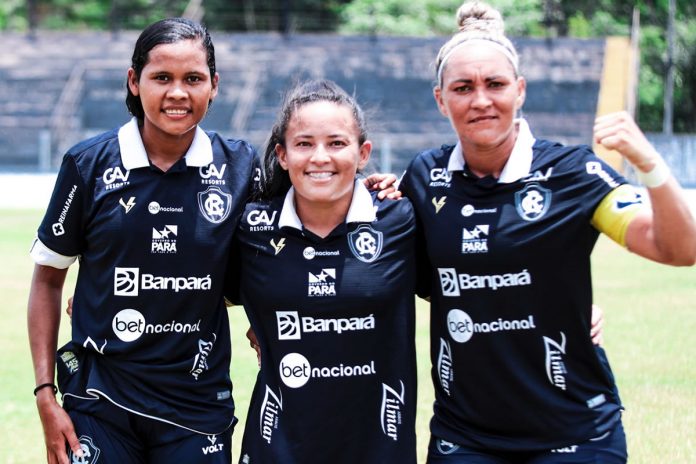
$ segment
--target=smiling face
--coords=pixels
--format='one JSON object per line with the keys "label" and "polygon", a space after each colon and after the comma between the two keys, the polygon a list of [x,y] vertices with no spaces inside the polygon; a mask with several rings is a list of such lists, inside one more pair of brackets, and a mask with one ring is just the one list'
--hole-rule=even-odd
{"label": "smiling face", "polygon": [[145,116],[143,122],[143,138],[192,139],[194,135],[193,130],[205,115],[209,104],[216,96],[218,87],[218,74],[211,77],[207,59],[207,53],[200,40],[179,40],[173,43],[157,45],[148,52],[148,60],[138,77],[132,67],[128,72],[128,85],[132,93],[140,98]]}
{"label": "smiling face", "polygon": [[356,172],[367,164],[371,150],[371,142],[359,143],[359,130],[350,106],[327,101],[318,101],[304,104],[294,110],[289,120],[285,134],[285,145],[276,145],[278,160],[283,169],[287,170],[292,184],[295,190],[295,201],[298,214],[314,207],[326,207],[345,208],[346,213],[351,201]]}
{"label": "smiling face", "polygon": [[492,46],[477,43],[474,47],[461,46],[453,52],[443,71],[442,87],[435,87],[434,94],[441,113],[448,117],[460,140],[465,152],[485,151],[509,144],[511,149],[515,141],[514,119],[516,112],[523,104],[525,95],[525,80],[521,77],[516,77],[513,67],[504,54]]}

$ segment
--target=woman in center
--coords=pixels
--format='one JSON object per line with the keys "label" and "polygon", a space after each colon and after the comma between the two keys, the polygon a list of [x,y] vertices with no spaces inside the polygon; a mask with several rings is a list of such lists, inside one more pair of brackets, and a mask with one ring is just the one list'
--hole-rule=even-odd
{"label": "woman in center", "polygon": [[297,85],[286,97],[265,150],[262,199],[247,205],[237,235],[228,294],[231,301],[243,304],[261,348],[262,362],[249,409],[240,456],[240,463],[352,463],[416,462],[415,422],[416,390],[414,291],[417,280],[416,247],[416,225],[410,201],[379,200],[356,179],[359,172],[368,162],[372,146],[367,139],[363,112],[353,98],[331,81],[312,81]]}

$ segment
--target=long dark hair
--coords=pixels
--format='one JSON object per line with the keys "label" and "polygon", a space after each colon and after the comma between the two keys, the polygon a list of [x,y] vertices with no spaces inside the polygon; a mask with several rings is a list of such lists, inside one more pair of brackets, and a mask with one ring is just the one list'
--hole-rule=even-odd
{"label": "long dark hair", "polygon": [[[131,66],[135,72],[137,80],[139,80],[143,69],[149,60],[149,53],[156,45],[174,43],[184,40],[200,40],[207,53],[207,62],[212,80],[216,72],[215,54],[212,40],[206,28],[200,24],[184,18],[169,18],[155,22],[143,30],[136,42],[132,57]],[[127,92],[126,99],[126,105],[130,113],[142,122],[144,118],[144,112],[140,98],[132,94],[128,85],[126,85]]]}
{"label": "long dark hair", "polygon": [[261,184],[260,196],[265,199],[269,199],[275,196],[286,193],[291,184],[288,172],[281,167],[275,149],[276,145],[285,146],[285,137],[288,125],[294,113],[305,104],[321,101],[326,101],[350,107],[359,132],[358,141],[361,146],[367,139],[367,131],[365,117],[363,111],[355,99],[334,82],[329,80],[311,80],[296,84],[285,96],[277,118],[265,147],[263,158],[263,169],[264,173]]}

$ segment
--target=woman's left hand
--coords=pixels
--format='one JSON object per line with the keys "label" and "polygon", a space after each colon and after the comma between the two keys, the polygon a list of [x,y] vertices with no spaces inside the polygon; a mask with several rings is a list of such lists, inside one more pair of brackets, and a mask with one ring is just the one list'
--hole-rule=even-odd
{"label": "woman's left hand", "polygon": [[383,199],[387,198],[392,199],[401,199],[401,192],[396,188],[397,178],[394,174],[389,174],[375,173],[364,179],[364,185],[370,190],[375,190],[379,191],[378,196],[379,199]]}

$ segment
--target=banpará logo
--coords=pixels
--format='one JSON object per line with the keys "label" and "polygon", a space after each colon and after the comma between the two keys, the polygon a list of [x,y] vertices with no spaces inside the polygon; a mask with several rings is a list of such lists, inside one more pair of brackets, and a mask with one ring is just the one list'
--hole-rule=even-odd
{"label": "banpar\u00e1 logo", "polygon": [[211,186],[202,192],[198,192],[198,200],[199,210],[206,220],[212,223],[217,224],[222,223],[230,214],[232,207],[232,195],[224,192],[217,186]]}
{"label": "banpar\u00e1 logo", "polygon": [[138,339],[144,334],[177,333],[184,334],[200,331],[200,319],[195,323],[182,323],[173,320],[163,324],[156,324],[146,323],[143,314],[136,310],[128,308],[120,311],[116,314],[112,320],[112,328],[116,336],[121,340],[125,342],[132,342]]}
{"label": "banpar\u00e1 logo", "polygon": [[543,217],[550,208],[552,195],[550,190],[540,186],[538,183],[529,183],[521,190],[514,194],[516,210],[521,218],[530,222],[538,220]]}
{"label": "banpar\u00e1 logo", "polygon": [[565,366],[564,359],[566,352],[566,338],[564,333],[560,331],[561,341],[558,342],[549,337],[543,336],[543,340],[545,349],[545,366],[548,378],[551,384],[563,390],[566,390],[566,379],[567,371]]}
{"label": "banpar\u00e1 logo", "polygon": [[281,412],[283,408],[282,395],[282,391],[277,394],[266,384],[266,388],[263,401],[262,400],[260,411],[260,422],[259,424],[261,437],[269,444],[271,444],[273,431],[278,428],[278,424]]}
{"label": "banpar\u00e1 logo", "polygon": [[375,330],[375,318],[373,313],[366,317],[336,318],[317,318],[306,316],[300,317],[298,311],[277,311],[276,314],[279,340],[297,340],[301,339],[303,333],[307,334],[312,333],[327,333],[332,332],[338,334],[345,332],[368,330]]}
{"label": "banpar\u00e1 logo", "polygon": [[138,296],[140,290],[163,290],[168,291],[172,290],[176,293],[187,290],[209,291],[213,282],[209,274],[204,277],[157,276],[146,273],[140,274],[140,268],[128,268],[116,267],[114,274],[114,296]]}
{"label": "banpar\u00e1 logo", "polygon": [[116,166],[105,170],[102,176],[102,179],[105,184],[106,190],[110,190],[120,188],[124,186],[129,184],[128,178],[129,180],[130,171],[126,170],[125,175],[120,167]]}
{"label": "banpar\u00e1 logo", "polygon": [[450,385],[454,378],[453,359],[450,343],[441,338],[440,339],[440,347],[437,362],[437,369],[441,387],[449,397],[450,394]]}
{"label": "banpar\u00e1 logo", "polygon": [[367,224],[361,224],[357,229],[349,233],[347,237],[350,249],[354,256],[363,262],[370,263],[376,260],[381,253],[383,241],[383,235],[381,231],[377,231]]}
{"label": "banpar\u00e1 logo", "polygon": [[199,174],[202,180],[201,183],[207,185],[223,185],[227,182],[223,178],[226,168],[226,164],[223,163],[219,170],[216,165],[212,163],[206,166],[201,166],[199,169]]}
{"label": "banpar\u00e1 logo", "polygon": [[467,313],[459,309],[453,309],[448,312],[446,322],[447,328],[453,340],[459,343],[465,343],[470,340],[475,333],[488,333],[508,331],[529,330],[536,329],[533,315],[529,315],[526,319],[514,320],[505,320],[501,318],[489,322],[475,323]]}
{"label": "banpar\u00e1 logo", "polygon": [[374,360],[362,365],[345,365],[341,363],[337,366],[312,367],[306,357],[298,353],[289,353],[280,360],[279,369],[281,379],[285,385],[291,388],[299,388],[303,386],[308,382],[310,378],[338,378],[371,375],[376,375],[375,365]]}
{"label": "banpar\u00e1 logo", "polygon": [[382,382],[382,399],[380,411],[381,426],[383,433],[396,442],[398,438],[399,427],[402,423],[401,408],[405,403],[405,386],[400,379],[400,392]]}
{"label": "banpar\u00e1 logo", "polygon": [[452,297],[456,297],[461,296],[461,290],[466,290],[489,289],[496,291],[500,288],[532,285],[532,280],[531,274],[526,269],[517,273],[496,274],[490,275],[482,275],[458,274],[454,268],[438,268],[442,292],[443,296]]}

